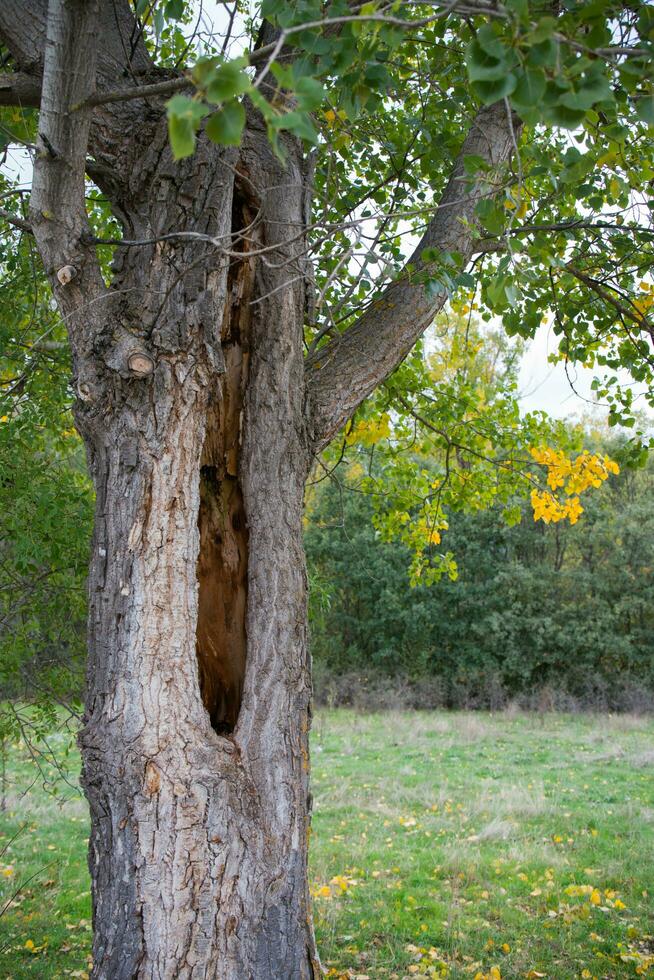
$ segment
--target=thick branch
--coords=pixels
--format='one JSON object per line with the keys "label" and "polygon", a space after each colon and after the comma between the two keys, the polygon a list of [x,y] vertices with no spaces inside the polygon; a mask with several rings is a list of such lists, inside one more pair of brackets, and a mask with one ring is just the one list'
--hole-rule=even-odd
{"label": "thick branch", "polygon": [[43,62],[43,48],[46,28],[47,4],[44,0],[3,0],[0,4],[0,38],[9,50],[15,63],[20,69],[30,72],[39,70]]}
{"label": "thick branch", "polygon": [[[0,75],[0,105],[12,105],[40,107],[41,79],[45,54],[46,25],[48,13],[48,0],[1,0],[0,5],[0,40],[9,50],[17,70]],[[108,101],[114,101],[113,96],[133,86],[133,79],[136,74],[149,73],[153,70],[153,64],[146,49],[143,37],[136,34],[134,15],[128,0],[113,0],[100,5],[97,23],[97,36],[101,41],[97,55],[97,73],[99,86],[112,96]]]}
{"label": "thick branch", "polygon": [[310,425],[316,450],[324,446],[352,414],[357,407],[403,360],[446,301],[447,294],[443,289],[434,294],[427,291],[425,282],[433,268],[421,258],[425,249],[434,249],[441,253],[459,252],[466,264],[476,245],[474,208],[481,197],[489,193],[488,176],[471,182],[465,178],[464,157],[472,155],[481,157],[495,170],[507,163],[515,144],[517,124],[509,115],[503,102],[480,110],[473,122],[437,210],[402,276],[390,285],[352,327],[307,359],[306,370]]}
{"label": "thick branch", "polygon": [[[82,351],[90,317],[77,316],[81,308],[102,294],[105,289],[94,251],[82,244],[83,235],[88,232],[85,202],[85,166],[90,124],[90,110],[72,114],[66,110],[71,103],[85,99],[95,88],[96,64],[96,41],[98,34],[98,0],[50,0],[48,14],[38,138],[29,217],[38,248],[69,329],[73,351]],[[63,270],[74,270],[65,276]]]}
{"label": "thick branch", "polygon": [[0,74],[0,105],[5,106],[32,107],[38,107],[40,103],[41,83],[39,78],[20,72]]}

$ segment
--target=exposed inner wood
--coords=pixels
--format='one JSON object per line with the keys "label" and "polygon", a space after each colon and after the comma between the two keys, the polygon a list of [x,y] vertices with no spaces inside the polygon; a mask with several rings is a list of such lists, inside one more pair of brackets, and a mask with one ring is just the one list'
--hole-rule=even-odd
{"label": "exposed inner wood", "polygon": [[[209,408],[206,434],[201,463],[199,523],[200,547],[198,564],[199,600],[197,635],[197,653],[201,694],[213,728],[220,734],[230,734],[235,727],[239,712],[245,671],[247,642],[245,621],[247,596],[248,536],[246,517],[239,479],[239,461],[244,393],[248,374],[248,335],[253,276],[253,261],[245,259],[233,262],[230,269],[227,298],[221,337],[226,370],[221,380],[221,390],[216,393]],[[249,220],[246,206],[237,200],[234,209],[234,228],[243,227]]]}

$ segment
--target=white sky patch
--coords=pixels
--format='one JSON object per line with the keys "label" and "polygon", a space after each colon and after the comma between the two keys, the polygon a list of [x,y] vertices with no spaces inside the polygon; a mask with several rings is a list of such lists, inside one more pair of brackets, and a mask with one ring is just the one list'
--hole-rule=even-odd
{"label": "white sky patch", "polygon": [[547,357],[558,350],[558,338],[554,335],[551,325],[541,325],[532,341],[527,342],[526,350],[521,363],[519,378],[520,406],[523,411],[543,410],[555,418],[562,418],[580,413],[589,408],[588,401],[597,404],[590,384],[597,372],[579,365],[568,364],[567,369],[563,363],[551,364]]}

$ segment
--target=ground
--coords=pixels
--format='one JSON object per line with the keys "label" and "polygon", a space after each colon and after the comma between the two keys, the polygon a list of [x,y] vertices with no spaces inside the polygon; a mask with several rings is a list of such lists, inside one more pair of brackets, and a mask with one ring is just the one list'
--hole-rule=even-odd
{"label": "ground", "polygon": [[[626,716],[582,716],[461,713],[387,713],[364,715],[341,710],[319,712],[312,739],[314,810],[311,871],[318,941],[329,976],[379,980],[428,977],[513,978],[620,978],[654,974],[654,719]],[[45,755],[38,764],[24,744],[6,746],[5,811],[0,814],[0,928],[0,976],[8,979],[86,977],[90,944],[90,894],[84,854],[89,822],[74,780],[78,757],[73,749],[65,759],[71,783],[65,781]],[[59,732],[47,740],[60,759],[71,739]],[[44,793],[44,776],[59,793]]]}

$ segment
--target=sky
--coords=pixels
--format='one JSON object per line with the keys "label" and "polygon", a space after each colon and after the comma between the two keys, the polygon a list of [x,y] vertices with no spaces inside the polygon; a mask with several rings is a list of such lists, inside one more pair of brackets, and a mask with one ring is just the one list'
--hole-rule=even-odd
{"label": "sky", "polygon": [[594,402],[594,394],[590,387],[594,375],[594,371],[578,366],[568,366],[569,380],[566,374],[565,365],[561,363],[553,364],[548,363],[548,355],[555,352],[558,347],[557,339],[549,325],[543,325],[539,329],[534,339],[530,341],[522,361],[519,378],[520,404],[523,411],[543,410],[553,417],[562,418],[583,413],[589,408],[588,401]]}

